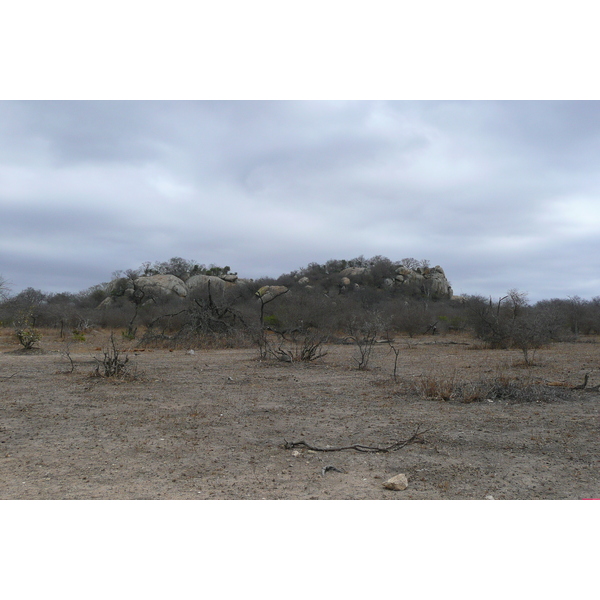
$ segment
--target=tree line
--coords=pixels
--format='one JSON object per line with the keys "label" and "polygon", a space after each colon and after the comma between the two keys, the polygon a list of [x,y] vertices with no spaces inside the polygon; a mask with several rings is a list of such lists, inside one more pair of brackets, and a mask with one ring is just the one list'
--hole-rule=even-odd
{"label": "tree line", "polygon": [[[323,264],[314,263],[276,278],[263,278],[229,286],[219,294],[209,287],[196,290],[183,299],[159,290],[136,290],[126,295],[124,285],[116,285],[115,281],[134,281],[141,276],[172,274],[184,280],[196,274],[220,276],[231,274],[230,267],[207,266],[176,257],[165,262],[143,264],[136,269],[115,273],[111,282],[96,285],[77,293],[46,293],[31,287],[12,295],[7,281],[0,276],[0,323],[22,334],[45,328],[55,328],[62,337],[84,335],[90,328],[121,330],[125,336],[140,343],[173,345],[214,344],[233,346],[266,342],[265,334],[283,340],[302,338],[326,340],[362,339],[372,334],[382,337],[400,334],[412,337],[425,334],[436,335],[454,331],[467,332],[494,348],[516,347],[522,349],[526,361],[530,361],[536,349],[550,342],[576,338],[581,335],[600,334],[600,296],[587,301],[577,296],[529,303],[526,293],[511,289],[501,299],[476,295],[431,300],[419,286],[385,286],[399,266],[423,270],[429,268],[429,262],[410,259],[395,262],[379,255],[370,259],[330,260]],[[366,268],[356,279],[357,285],[347,289],[340,285],[340,272],[349,267]],[[267,286],[285,286],[289,292],[270,296],[258,293]]]}

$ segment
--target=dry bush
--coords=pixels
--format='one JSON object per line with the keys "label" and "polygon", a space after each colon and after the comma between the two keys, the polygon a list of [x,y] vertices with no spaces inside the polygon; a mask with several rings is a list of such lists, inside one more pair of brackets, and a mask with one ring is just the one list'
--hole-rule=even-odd
{"label": "dry bush", "polygon": [[519,403],[534,402],[547,402],[563,400],[569,400],[572,396],[570,390],[551,387],[530,381],[511,379],[501,374],[491,379],[476,381],[457,381],[455,377],[447,378],[436,378],[430,375],[412,383],[412,391],[424,399],[468,403],[490,401],[503,401]]}
{"label": "dry bush", "polygon": [[421,397],[425,399],[430,399],[448,401],[453,399],[455,388],[454,378],[438,378],[431,376],[427,376],[416,381],[413,387],[415,392]]}
{"label": "dry bush", "polygon": [[297,346],[297,356],[300,361],[309,362],[324,357],[327,353],[323,346],[327,338],[320,338],[313,336],[306,336]]}
{"label": "dry bush", "polygon": [[258,341],[259,353],[261,360],[271,356],[282,362],[311,362],[327,355],[327,351],[324,345],[329,340],[327,336],[320,335],[316,332],[295,332],[291,334],[291,340],[280,334],[279,335],[280,339],[276,345],[269,340],[267,335],[262,336]]}
{"label": "dry bush", "polygon": [[379,313],[371,311],[364,311],[361,315],[352,317],[347,324],[347,334],[346,339],[350,341],[354,344],[357,351],[353,358],[359,370],[367,370],[372,352],[379,336],[388,328],[385,319]]}
{"label": "dry bush", "polygon": [[117,348],[114,337],[114,333],[111,333],[109,340],[108,347],[103,352],[103,358],[93,357],[97,364],[95,369],[91,374],[96,377],[115,378],[135,378],[136,374],[131,368],[128,355]]}

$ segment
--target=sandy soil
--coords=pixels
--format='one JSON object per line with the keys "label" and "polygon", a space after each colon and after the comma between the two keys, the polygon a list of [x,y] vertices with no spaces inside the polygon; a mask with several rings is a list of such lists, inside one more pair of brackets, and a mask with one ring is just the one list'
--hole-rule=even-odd
{"label": "sandy soil", "polygon": [[[591,372],[588,387],[600,384],[600,344],[593,340],[557,344],[538,352],[534,368],[523,368],[519,351],[486,351],[468,337],[426,337],[413,340],[399,338],[398,382],[393,379],[394,356],[387,345],[377,345],[368,372],[355,369],[353,346],[330,346],[327,356],[311,364],[260,361],[255,349],[174,351],[129,348],[136,378],[120,380],[90,377],[99,348],[107,346],[108,332],[89,333],[85,342],[70,342],[74,371],[64,354],[65,344],[52,333],[40,342],[41,351],[22,352],[7,329],[0,338],[0,499],[486,499],[571,499],[600,497],[600,394],[596,391],[567,391],[567,387],[547,386],[549,399],[558,388],[564,391],[564,399],[516,403],[504,400],[464,403],[423,399],[413,390],[426,376],[467,382],[499,376],[569,386],[581,384],[585,372]],[[382,447],[410,437],[418,426],[428,430],[419,442],[390,453],[360,453],[353,450],[326,453],[284,448],[284,442],[303,441],[319,447],[359,444]],[[405,491],[386,490],[382,483],[402,472],[410,483]]]}

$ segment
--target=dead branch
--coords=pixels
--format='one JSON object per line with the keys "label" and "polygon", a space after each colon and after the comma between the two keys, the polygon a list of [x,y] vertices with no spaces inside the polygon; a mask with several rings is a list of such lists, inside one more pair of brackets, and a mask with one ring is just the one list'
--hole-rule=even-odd
{"label": "dead branch", "polygon": [[293,355],[291,351],[287,351],[281,348],[281,345],[277,350],[269,349],[269,352],[278,360],[284,362],[293,362]]}
{"label": "dead branch", "polygon": [[326,466],[322,468],[322,476],[324,477],[326,473],[331,471],[334,472],[342,473],[346,473],[347,472],[343,469],[339,469],[335,467],[330,465],[331,466]]}
{"label": "dead branch", "polygon": [[354,444],[349,446],[320,448],[311,445],[302,440],[297,442],[288,442],[284,440],[284,449],[291,449],[301,447],[317,452],[331,452],[349,450],[354,450],[361,452],[385,453],[399,450],[410,444],[415,443],[421,438],[423,434],[432,430],[430,429],[421,431],[419,424],[411,437],[405,440],[399,440],[387,446],[382,447],[372,446],[368,446],[360,444]]}
{"label": "dead branch", "polygon": [[9,376],[0,376],[0,379],[4,379],[6,380],[10,379],[15,376],[19,372],[16,372]]}
{"label": "dead branch", "polygon": [[580,385],[571,387],[571,389],[576,390],[582,390],[586,388],[589,379],[590,373],[591,372],[589,372],[585,374],[583,383]]}

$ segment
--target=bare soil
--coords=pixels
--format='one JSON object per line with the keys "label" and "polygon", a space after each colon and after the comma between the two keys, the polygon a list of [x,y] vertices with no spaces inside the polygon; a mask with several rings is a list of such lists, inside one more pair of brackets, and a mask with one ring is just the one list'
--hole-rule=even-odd
{"label": "bare soil", "polygon": [[[259,360],[257,349],[200,349],[193,350],[137,349],[132,342],[120,341],[119,346],[128,351],[134,377],[116,379],[90,376],[110,333],[92,331],[85,340],[69,342],[74,369],[64,353],[67,344],[53,332],[47,332],[38,350],[22,351],[10,330],[1,330],[0,347],[0,499],[486,499],[574,499],[600,497],[600,393],[589,388],[600,384],[600,345],[595,338],[557,344],[538,351],[533,367],[524,367],[520,351],[483,349],[477,341],[465,336],[432,336],[416,339],[396,338],[399,353],[397,381],[393,381],[394,356],[387,344],[376,345],[368,371],[357,370],[353,345],[331,345],[325,357],[309,364]],[[544,397],[528,401],[492,398],[469,403],[427,399],[417,392],[427,379],[451,384],[497,379],[543,385]],[[406,447],[386,453],[363,453],[352,450],[321,452],[283,446],[300,440],[318,448],[360,445],[383,447],[411,437],[418,427],[428,431]],[[402,472],[410,482],[404,492],[384,489],[384,481]],[[590,374],[587,390],[570,390],[583,382],[585,372]]]}

